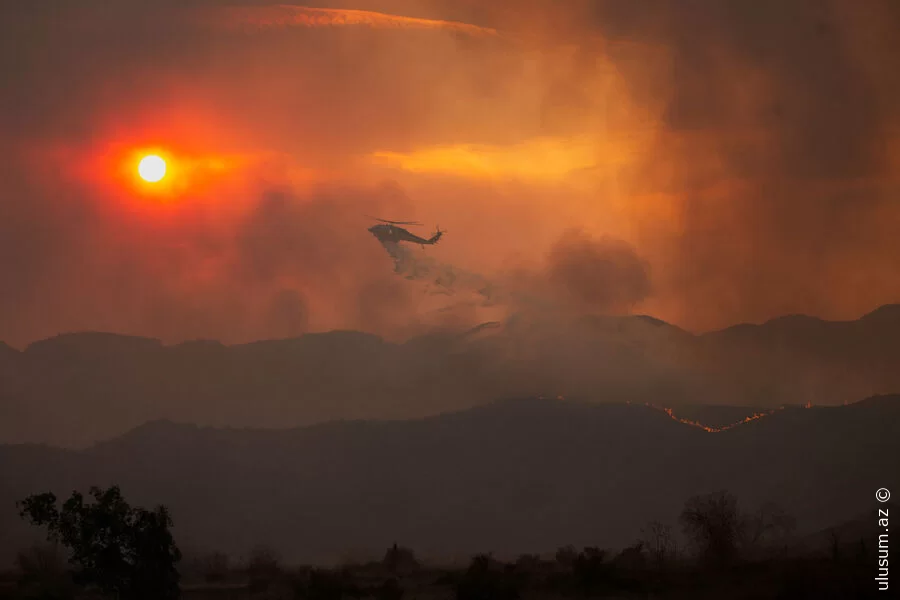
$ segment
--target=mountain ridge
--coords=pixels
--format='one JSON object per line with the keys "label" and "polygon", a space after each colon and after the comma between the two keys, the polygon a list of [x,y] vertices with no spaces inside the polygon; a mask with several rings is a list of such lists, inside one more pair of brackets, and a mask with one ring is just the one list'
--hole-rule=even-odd
{"label": "mountain ridge", "polygon": [[[90,330],[65,332],[31,342],[23,349],[15,348],[0,339],[0,352],[13,351],[20,354],[47,345],[65,344],[72,340],[91,338],[99,340],[113,340],[132,341],[149,346],[160,346],[166,348],[197,344],[217,345],[230,348],[301,339],[312,336],[353,335],[383,339],[376,334],[353,330],[336,329],[331,331],[313,332],[285,338],[270,338],[231,344],[212,339],[189,339],[171,343],[165,343],[158,338],[143,335]],[[723,328],[700,332],[693,332],[648,314],[638,313],[627,315],[588,315],[582,318],[589,320],[607,321],[611,323],[626,322],[630,320],[639,321],[683,332],[693,337],[701,337],[734,329],[759,328],[782,322],[800,320],[825,324],[843,324],[864,321],[885,320],[900,321],[900,303],[889,303],[875,308],[855,319],[827,319],[801,313],[792,313],[774,317],[758,323],[748,322],[737,323]],[[491,321],[476,325],[460,333],[461,336],[498,325],[501,322]],[[426,337],[433,334],[427,333],[410,338]]]}
{"label": "mountain ridge", "polygon": [[[426,422],[440,419],[464,417],[502,408],[508,405],[514,405],[520,408],[532,402],[537,406],[546,406],[563,403],[570,407],[580,407],[586,410],[613,406],[624,407],[656,415],[663,421],[670,421],[676,426],[699,430],[705,433],[724,433],[735,428],[711,429],[715,424],[690,420],[674,408],[658,406],[608,403],[600,405],[594,403],[565,399],[517,398],[503,399],[459,411],[406,419],[382,420],[348,419],[281,428],[227,427],[206,426],[164,418],[151,420],[108,439],[100,440],[84,449],[71,449],[44,443],[27,442],[14,444],[0,443],[0,447],[28,447],[67,451],[84,452],[96,447],[127,439],[133,436],[142,437],[144,433],[165,432],[212,434],[220,433],[257,435],[264,434],[286,435],[312,431],[326,431],[341,428],[368,427],[409,422]],[[799,405],[782,407],[762,415],[776,420],[783,410],[806,409],[843,409],[854,407],[896,412],[900,417],[900,394],[879,394],[855,402],[837,406],[808,407]],[[758,419],[733,422],[735,426],[751,425]],[[693,408],[704,409],[727,408],[722,406],[701,406]],[[672,414],[667,414],[665,410],[672,410]]]}
{"label": "mountain ridge", "polygon": [[147,421],[162,418],[221,426],[299,426],[338,419],[409,419],[477,406],[502,397],[561,396],[599,402],[636,402],[665,406],[724,405],[748,407],[744,415],[722,411],[718,425],[785,404],[837,405],[875,394],[900,392],[900,306],[882,307],[855,321],[833,322],[795,318],[695,335],[648,316],[529,320],[519,317],[462,332],[438,331],[396,343],[365,332],[337,331],[230,346],[206,339],[167,346],[156,339],[100,333],[63,335],[30,345],[25,351],[0,352],[0,411],[10,417],[0,421],[0,442],[42,441],[77,448],[115,435]]}

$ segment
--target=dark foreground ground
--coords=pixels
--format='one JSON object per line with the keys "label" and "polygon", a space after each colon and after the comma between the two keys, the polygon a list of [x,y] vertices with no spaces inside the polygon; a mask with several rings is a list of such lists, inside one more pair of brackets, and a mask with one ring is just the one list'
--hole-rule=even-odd
{"label": "dark foreground ground", "polygon": [[[878,592],[875,557],[863,547],[829,556],[798,558],[784,557],[714,566],[677,561],[662,565],[648,563],[646,554],[627,550],[611,558],[589,549],[571,556],[548,560],[526,556],[512,563],[497,562],[486,556],[475,557],[469,565],[454,569],[425,567],[411,563],[392,566],[382,562],[328,569],[282,568],[275,561],[231,569],[222,564],[184,565],[182,595],[184,599],[298,599],[321,600],[357,599],[394,600],[407,599],[512,600],[572,598],[761,599],[839,599],[896,597],[891,590]],[[100,598],[72,586],[63,571],[54,572],[48,567],[49,572],[28,574],[6,572],[0,593],[2,599]]]}

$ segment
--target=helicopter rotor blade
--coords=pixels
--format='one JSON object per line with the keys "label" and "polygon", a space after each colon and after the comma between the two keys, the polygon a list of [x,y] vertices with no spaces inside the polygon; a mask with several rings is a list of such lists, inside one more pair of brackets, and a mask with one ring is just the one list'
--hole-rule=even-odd
{"label": "helicopter rotor blade", "polygon": [[419,222],[409,221],[401,221],[387,220],[367,215],[364,216],[384,223],[390,224],[401,225],[418,225],[420,226],[424,224]]}

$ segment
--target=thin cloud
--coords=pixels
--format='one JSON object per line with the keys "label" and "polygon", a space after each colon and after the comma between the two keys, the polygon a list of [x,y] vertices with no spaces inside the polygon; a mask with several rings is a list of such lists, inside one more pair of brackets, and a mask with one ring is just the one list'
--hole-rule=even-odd
{"label": "thin cloud", "polygon": [[365,27],[379,29],[441,30],[478,37],[494,37],[500,35],[496,29],[454,21],[410,17],[365,10],[319,8],[290,5],[275,5],[273,6],[239,7],[226,7],[205,11],[202,17],[211,25],[247,31],[277,28],[304,27],[310,28],[325,27]]}

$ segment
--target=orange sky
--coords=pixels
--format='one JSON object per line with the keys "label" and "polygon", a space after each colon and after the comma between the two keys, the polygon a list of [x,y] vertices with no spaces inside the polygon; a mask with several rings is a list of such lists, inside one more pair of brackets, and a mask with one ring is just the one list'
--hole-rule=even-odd
{"label": "orange sky", "polygon": [[[568,312],[645,312],[696,331],[797,312],[848,319],[900,298],[898,175],[900,159],[896,28],[900,14],[895,3],[718,1],[652,2],[640,9],[621,2],[493,2],[434,0],[323,2],[311,7],[206,1],[191,4],[124,0],[112,8],[100,0],[0,7],[0,73],[7,91],[0,100],[0,190],[0,339],[19,345],[63,331],[94,329],[154,336],[170,341],[203,337],[235,342],[331,328],[358,328],[398,338],[439,325],[467,326],[494,313],[472,306],[467,296],[435,298],[391,272],[391,263],[367,230],[370,215],[438,224],[449,233],[427,256]],[[163,186],[149,186],[136,179],[136,162],[144,151],[166,155],[171,167]]]}

